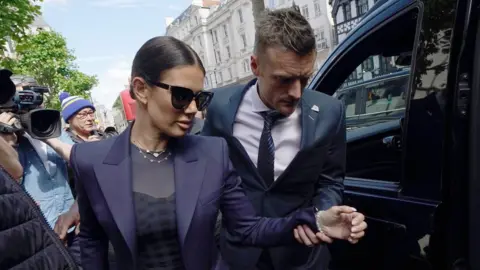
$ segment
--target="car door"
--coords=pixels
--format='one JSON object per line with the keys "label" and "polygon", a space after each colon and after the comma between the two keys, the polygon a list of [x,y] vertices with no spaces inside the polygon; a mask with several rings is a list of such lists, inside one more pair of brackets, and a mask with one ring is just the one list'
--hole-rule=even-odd
{"label": "car door", "polygon": [[[449,111],[445,107],[451,99],[452,88],[448,88],[451,61],[452,41],[457,0],[426,0],[422,1],[390,1],[362,21],[356,29],[338,46],[312,81],[310,88],[329,93],[345,90],[345,85],[352,86],[352,80],[358,80],[365,87],[357,89],[346,103],[347,137],[347,167],[345,183],[345,203],[354,206],[366,215],[369,226],[366,236],[360,243],[354,246],[347,243],[337,242],[331,246],[332,258],[331,269],[434,269],[431,237],[436,234],[436,214],[441,204],[444,193],[442,189],[442,174],[445,166],[446,120]],[[380,84],[375,78],[405,72],[409,73],[407,83],[393,80]]]}

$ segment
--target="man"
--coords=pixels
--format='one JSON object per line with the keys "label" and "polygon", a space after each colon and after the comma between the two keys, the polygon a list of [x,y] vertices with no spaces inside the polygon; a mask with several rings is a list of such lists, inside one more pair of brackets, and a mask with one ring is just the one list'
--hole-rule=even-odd
{"label": "man", "polygon": [[[0,136],[11,145],[15,146],[19,156],[19,160],[24,172],[19,181],[24,190],[28,193],[38,206],[43,214],[49,226],[57,232],[62,241],[68,242],[69,247],[72,254],[77,263],[81,262],[78,244],[74,243],[73,238],[75,226],[79,221],[78,210],[74,201],[71,189],[68,183],[68,173],[66,163],[53,149],[47,146],[44,142],[34,139],[26,133],[0,133]],[[4,112],[0,114],[0,123],[5,126],[14,126],[18,119],[15,115],[9,112]],[[33,86],[37,84],[33,80],[29,80],[27,84],[25,80],[13,86],[19,90],[26,86]],[[58,139],[69,144],[74,144],[65,133]],[[67,233],[71,233],[69,238]]]}
{"label": "man", "polygon": [[97,137],[100,135],[95,122],[95,108],[91,102],[79,96],[70,96],[70,94],[66,92],[62,92],[59,96],[62,110],[61,113],[64,120],[69,126],[66,131],[72,140],[77,143],[95,140],[92,136]]}
{"label": "man", "polygon": [[[245,86],[237,86],[216,90],[214,99],[209,107],[203,131],[204,135],[224,137],[230,146],[230,157],[236,169],[242,178],[245,191],[256,209],[257,214],[268,217],[279,217],[286,216],[296,209],[314,205],[320,210],[326,210],[341,204],[343,193],[343,182],[345,171],[346,132],[343,106],[340,102],[329,96],[304,89],[314,71],[316,56],[316,44],[314,32],[308,22],[296,7],[265,12],[257,21],[254,53],[251,58],[251,68],[256,78]],[[305,247],[300,244],[267,249],[235,246],[229,243],[230,234],[222,230],[220,238],[221,254],[225,263],[233,270],[242,269],[278,270],[307,269],[327,269],[329,256],[326,246]],[[317,244],[310,228],[297,227],[294,237],[310,245]],[[321,243],[332,242],[330,238],[323,236]]]}

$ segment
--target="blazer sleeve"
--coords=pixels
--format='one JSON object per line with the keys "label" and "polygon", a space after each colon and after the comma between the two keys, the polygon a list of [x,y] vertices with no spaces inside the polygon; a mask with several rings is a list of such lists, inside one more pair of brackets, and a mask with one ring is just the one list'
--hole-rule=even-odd
{"label": "blazer sleeve", "polygon": [[80,216],[80,227],[79,240],[81,252],[81,261],[83,269],[101,270],[105,269],[109,270],[108,257],[108,240],[107,236],[97,219],[93,210],[85,188],[85,183],[89,181],[83,177],[82,172],[87,168],[80,168],[78,162],[77,152],[79,144],[73,146],[70,158],[70,163],[75,174],[77,191],[77,199]]}
{"label": "blazer sleeve", "polygon": [[224,175],[225,185],[220,204],[220,208],[223,215],[223,224],[230,234],[229,240],[243,245],[262,247],[271,247],[291,244],[295,242],[293,231],[298,225],[308,225],[313,231],[317,231],[313,207],[297,210],[287,217],[277,218],[258,217],[251,203],[241,187],[241,181],[230,161],[228,151],[228,147],[224,139],[222,140]]}
{"label": "blazer sleeve", "polygon": [[338,124],[333,139],[329,145],[324,167],[323,167],[319,178],[317,181],[315,193],[313,200],[314,205],[320,210],[327,210],[333,206],[342,204],[343,198],[345,172],[346,168],[345,166],[346,160],[346,135],[345,112],[344,106],[339,102],[339,114]]}

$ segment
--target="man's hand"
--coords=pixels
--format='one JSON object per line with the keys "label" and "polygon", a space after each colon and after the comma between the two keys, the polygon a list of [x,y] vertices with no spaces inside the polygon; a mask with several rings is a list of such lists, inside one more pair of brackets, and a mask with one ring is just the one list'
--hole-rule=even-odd
{"label": "man's hand", "polygon": [[320,242],[333,243],[332,239],[322,233],[322,238],[317,235],[321,233],[319,233],[315,234],[308,226],[304,225],[299,225],[294,230],[294,236],[296,240],[300,243],[310,247],[314,245],[319,244]]}
{"label": "man's hand", "polygon": [[321,224],[320,232],[316,234],[318,238],[322,239],[326,237],[346,240],[353,244],[357,243],[365,234],[365,230],[367,226],[364,215],[355,211],[357,209],[347,206],[334,206],[325,211],[320,211],[316,216],[318,223]]}
{"label": "man's hand", "polygon": [[77,202],[74,203],[74,204],[68,212],[61,215],[59,217],[56,223],[55,222],[54,231],[56,232],[60,239],[66,243],[66,238],[68,231],[72,226],[76,226],[75,234],[76,233],[77,235],[79,231],[80,221],[80,215],[79,215]]}
{"label": "man's hand", "polygon": [[89,142],[98,141],[102,139],[99,135],[92,135],[88,137],[87,142]]}
{"label": "man's hand", "polygon": [[[17,124],[19,120],[16,118],[14,114],[8,112],[4,112],[0,114],[0,123],[7,125],[12,127]],[[11,146],[17,145],[16,144],[18,139],[16,134],[12,133],[13,134],[8,134],[0,133],[0,136]]]}

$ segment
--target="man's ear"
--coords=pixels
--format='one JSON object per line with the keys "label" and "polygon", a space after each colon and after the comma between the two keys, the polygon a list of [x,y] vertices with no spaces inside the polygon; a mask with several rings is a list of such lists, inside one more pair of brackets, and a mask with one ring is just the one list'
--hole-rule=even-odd
{"label": "man's ear", "polygon": [[250,60],[251,60],[250,64],[252,72],[257,78],[260,74],[259,62],[257,61],[259,60],[257,55],[253,54],[255,55],[252,55]]}

